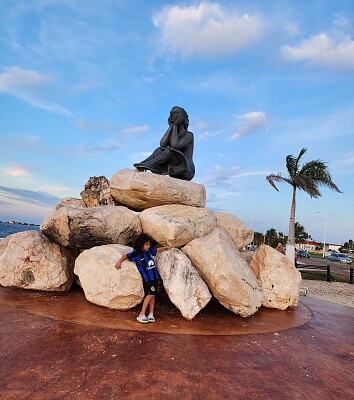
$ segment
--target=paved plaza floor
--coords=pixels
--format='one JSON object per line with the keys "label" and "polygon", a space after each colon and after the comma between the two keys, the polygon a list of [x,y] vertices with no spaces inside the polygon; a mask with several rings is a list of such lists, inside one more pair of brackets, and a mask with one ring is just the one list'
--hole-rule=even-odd
{"label": "paved plaza floor", "polygon": [[141,325],[135,319],[138,309],[121,312],[106,309],[87,302],[81,290],[75,289],[65,293],[34,292],[0,287],[0,399],[150,399],[263,399],[324,399],[354,399],[354,308],[301,296],[298,308],[286,312],[262,308],[252,317],[243,319],[228,311],[213,300],[193,321],[186,321],[164,297],[159,300],[156,311],[157,323]]}

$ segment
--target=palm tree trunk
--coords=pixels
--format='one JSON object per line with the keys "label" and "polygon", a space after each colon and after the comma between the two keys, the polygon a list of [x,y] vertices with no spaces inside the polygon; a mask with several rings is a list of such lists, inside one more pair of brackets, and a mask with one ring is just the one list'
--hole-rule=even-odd
{"label": "palm tree trunk", "polygon": [[289,230],[287,243],[286,248],[286,255],[289,260],[295,265],[295,221],[296,199],[296,187],[293,187],[293,191],[291,209],[290,215]]}

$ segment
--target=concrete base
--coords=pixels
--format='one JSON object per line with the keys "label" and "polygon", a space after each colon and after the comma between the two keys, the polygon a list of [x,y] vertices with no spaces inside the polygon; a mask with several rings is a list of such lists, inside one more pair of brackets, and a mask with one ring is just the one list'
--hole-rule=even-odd
{"label": "concrete base", "polygon": [[[212,304],[192,321],[184,321],[169,304],[161,302],[155,316],[159,318],[155,324],[141,325],[134,320],[134,311],[119,313],[91,305],[78,290],[63,294],[46,293],[0,288],[0,399],[147,399],[255,399],[350,399],[353,394],[353,356],[354,308],[303,297],[299,308],[286,312],[263,309],[252,318],[242,319],[229,312],[223,314],[217,304]],[[113,318],[129,323],[124,327],[123,322],[114,327]],[[235,319],[240,328],[247,328],[241,334],[236,330]],[[285,327],[283,319],[290,323],[290,329]],[[291,324],[295,320],[302,323]],[[212,324],[219,324],[217,329]],[[169,331],[162,326],[169,326]]]}

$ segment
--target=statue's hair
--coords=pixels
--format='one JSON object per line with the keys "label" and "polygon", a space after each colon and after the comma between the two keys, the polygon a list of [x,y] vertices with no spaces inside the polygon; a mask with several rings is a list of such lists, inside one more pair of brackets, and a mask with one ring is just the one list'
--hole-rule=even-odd
{"label": "statue's hair", "polygon": [[177,108],[181,111],[184,118],[183,123],[184,128],[187,130],[189,125],[189,118],[187,113],[182,107],[178,106],[174,106],[174,107],[171,108],[174,109],[172,108]]}

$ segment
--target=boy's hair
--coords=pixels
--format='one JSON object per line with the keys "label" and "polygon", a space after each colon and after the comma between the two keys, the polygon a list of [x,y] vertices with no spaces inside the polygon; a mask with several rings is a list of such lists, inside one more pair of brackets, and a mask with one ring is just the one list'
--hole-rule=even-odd
{"label": "boy's hair", "polygon": [[143,246],[146,242],[150,242],[150,245],[152,248],[153,244],[153,240],[146,234],[142,233],[137,236],[134,243],[134,249],[137,250],[141,250]]}

